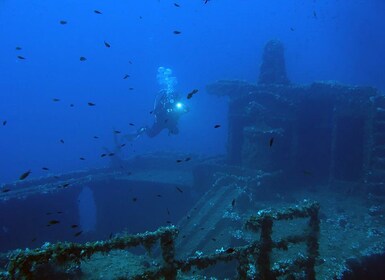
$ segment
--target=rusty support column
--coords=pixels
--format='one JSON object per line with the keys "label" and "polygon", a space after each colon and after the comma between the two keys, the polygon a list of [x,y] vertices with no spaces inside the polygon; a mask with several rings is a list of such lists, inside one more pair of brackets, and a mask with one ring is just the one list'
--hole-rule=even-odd
{"label": "rusty support column", "polygon": [[312,207],[309,211],[309,217],[310,215],[309,224],[309,233],[307,241],[307,245],[308,263],[306,267],[306,280],[316,280],[315,266],[316,260],[319,255],[319,245],[318,241],[320,228],[319,211],[319,205],[317,204]]}
{"label": "rusty support column", "polygon": [[261,222],[260,249],[260,253],[257,259],[257,264],[259,276],[261,280],[274,280],[275,278],[271,271],[270,256],[272,249],[273,244],[272,235],[273,219],[269,216],[264,216]]}
{"label": "rusty support column", "polygon": [[164,262],[164,267],[166,272],[165,279],[169,279],[172,280],[176,279],[177,273],[177,267],[175,261],[175,238],[177,233],[173,232],[167,232],[162,235],[160,240],[160,244],[162,251],[162,255]]}

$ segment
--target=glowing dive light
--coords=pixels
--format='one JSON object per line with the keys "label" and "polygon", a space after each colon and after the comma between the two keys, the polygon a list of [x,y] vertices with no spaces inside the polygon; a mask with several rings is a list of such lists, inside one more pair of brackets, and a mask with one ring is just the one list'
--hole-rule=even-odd
{"label": "glowing dive light", "polygon": [[179,103],[176,103],[176,108],[178,109],[182,109],[183,108],[183,104],[181,102],[177,102]]}

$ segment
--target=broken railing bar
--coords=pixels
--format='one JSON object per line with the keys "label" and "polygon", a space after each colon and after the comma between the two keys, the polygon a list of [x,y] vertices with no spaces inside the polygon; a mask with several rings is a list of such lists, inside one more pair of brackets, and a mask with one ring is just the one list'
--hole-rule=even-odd
{"label": "broken railing bar", "polygon": [[227,262],[235,259],[239,259],[240,255],[250,251],[259,245],[255,244],[251,245],[231,248],[230,253],[228,249],[223,252],[220,252],[204,256],[189,257],[186,261],[178,261],[178,267],[182,272],[186,272],[190,271],[193,266],[201,270],[209,266],[221,261]]}
{"label": "broken railing bar", "polygon": [[[177,271],[179,270],[184,273],[191,271],[192,268],[195,267],[201,270],[222,261],[227,262],[234,260],[238,260],[239,266],[238,272],[243,268],[248,269],[248,265],[249,263],[248,259],[243,257],[244,256],[252,254],[258,254],[259,250],[259,242],[254,242],[249,245],[230,248],[221,252],[216,253],[204,256],[197,256],[191,257],[186,260],[175,260],[170,268],[164,267],[156,269],[147,270],[147,271],[139,275],[132,276],[132,279],[138,280],[143,279],[155,279],[160,276],[168,275],[170,277],[170,271]],[[174,279],[176,278],[166,278],[169,279]]]}
{"label": "broken railing bar", "polygon": [[[191,257],[186,260],[175,260],[173,264],[169,268],[163,267],[155,269],[151,269],[141,274],[133,276],[129,279],[139,280],[144,279],[156,279],[161,276],[163,277],[168,276],[167,280],[168,279],[176,279],[176,275],[170,273],[174,271],[180,271],[184,273],[191,271],[194,266],[200,270],[201,270],[222,261],[227,262],[234,260],[238,260],[238,271],[242,274],[246,274],[248,268],[249,260],[244,256],[251,255],[258,255],[260,248],[259,242],[254,242],[249,245],[230,248],[221,252],[216,253],[204,256],[197,256]],[[239,279],[243,279],[242,277]]]}
{"label": "broken railing bar", "polygon": [[294,235],[283,238],[278,241],[273,241],[273,248],[284,250],[288,250],[288,245],[290,244],[294,244],[306,242],[308,240],[309,236],[308,234],[303,234],[301,235]]}
{"label": "broken railing bar", "polygon": [[254,216],[250,217],[248,221],[246,221],[245,227],[250,230],[255,232],[259,230],[261,226],[261,223],[265,217],[270,217],[274,220],[289,220],[297,218],[311,218],[311,216],[316,215],[318,216],[319,204],[316,202],[306,202],[306,204],[301,206],[289,207],[282,210],[261,210]]}

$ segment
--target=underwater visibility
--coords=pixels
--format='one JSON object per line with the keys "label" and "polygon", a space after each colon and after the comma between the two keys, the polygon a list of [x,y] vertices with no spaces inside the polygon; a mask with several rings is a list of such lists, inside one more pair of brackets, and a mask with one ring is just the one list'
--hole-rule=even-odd
{"label": "underwater visibility", "polygon": [[356,280],[385,279],[385,2],[381,0],[300,0],[296,1],[234,0],[49,1],[0,1],[0,168],[0,279],[77,279],[157,279]]}

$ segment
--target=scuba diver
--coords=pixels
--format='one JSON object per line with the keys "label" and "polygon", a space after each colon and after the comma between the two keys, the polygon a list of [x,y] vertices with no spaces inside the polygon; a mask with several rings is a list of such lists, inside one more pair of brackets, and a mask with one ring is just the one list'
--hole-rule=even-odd
{"label": "scuba diver", "polygon": [[174,135],[179,133],[179,130],[177,126],[180,116],[189,111],[188,109],[184,104],[180,102],[178,96],[173,95],[169,94],[163,90],[161,90],[159,99],[155,103],[154,109],[152,113],[155,117],[155,121],[150,128],[146,126],[139,129],[139,131],[142,135],[145,132],[147,136],[151,138],[157,135],[164,129],[168,129],[168,135],[174,134]]}
{"label": "scuba diver", "polygon": [[174,89],[177,82],[176,78],[172,76],[172,70],[169,68],[159,67],[157,77],[158,81],[162,88],[157,96],[152,113],[155,117],[155,121],[151,127],[145,126],[138,129],[134,135],[129,136],[130,140],[134,140],[144,134],[151,138],[156,136],[165,129],[167,129],[169,135],[175,135],[179,133],[178,124],[179,119],[181,116],[189,111],[186,105],[181,102],[179,96],[176,94]]}

